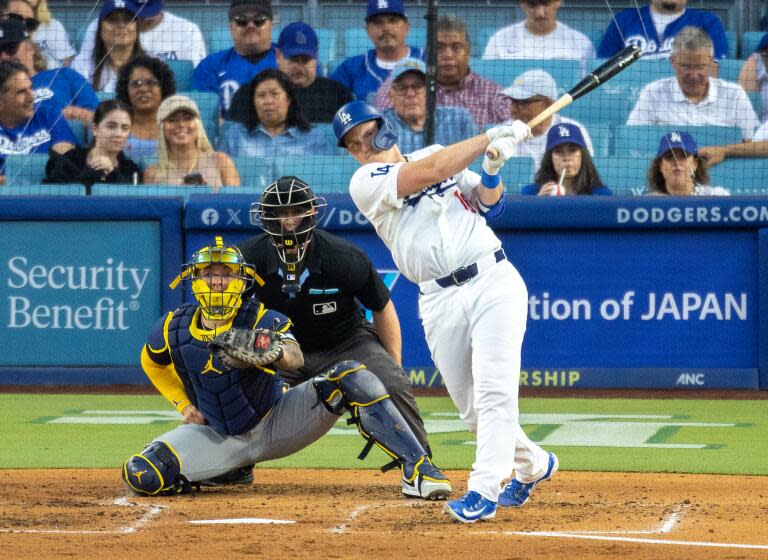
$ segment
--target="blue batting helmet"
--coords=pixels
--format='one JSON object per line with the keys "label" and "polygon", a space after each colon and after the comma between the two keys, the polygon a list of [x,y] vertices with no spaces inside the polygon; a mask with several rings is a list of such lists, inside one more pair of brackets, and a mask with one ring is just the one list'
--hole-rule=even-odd
{"label": "blue batting helmet", "polygon": [[391,124],[378,109],[362,101],[357,100],[347,103],[338,110],[333,119],[333,128],[340,147],[345,147],[343,137],[354,127],[367,121],[376,120],[379,125],[379,129],[373,140],[373,145],[376,149],[384,151],[393,147],[397,141],[397,132]]}

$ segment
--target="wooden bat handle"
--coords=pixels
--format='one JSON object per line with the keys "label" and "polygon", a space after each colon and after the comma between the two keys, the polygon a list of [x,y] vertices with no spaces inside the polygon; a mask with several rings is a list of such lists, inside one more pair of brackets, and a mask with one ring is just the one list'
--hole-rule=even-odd
{"label": "wooden bat handle", "polygon": [[[566,93],[555,101],[540,113],[534,117],[531,121],[527,123],[530,128],[533,128],[551,116],[574,101],[570,94]],[[489,148],[485,154],[491,161],[498,159],[500,153],[494,148]]]}

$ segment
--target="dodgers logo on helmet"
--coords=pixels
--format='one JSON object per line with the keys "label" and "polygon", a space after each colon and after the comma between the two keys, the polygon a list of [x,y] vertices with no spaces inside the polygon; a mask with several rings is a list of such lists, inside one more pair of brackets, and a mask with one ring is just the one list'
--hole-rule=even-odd
{"label": "dodgers logo on helmet", "polygon": [[346,104],[339,109],[333,119],[333,128],[339,147],[346,147],[342,138],[353,128],[359,124],[373,120],[378,121],[379,129],[373,140],[373,146],[379,150],[388,150],[398,141],[396,131],[379,110],[363,101],[357,100]]}

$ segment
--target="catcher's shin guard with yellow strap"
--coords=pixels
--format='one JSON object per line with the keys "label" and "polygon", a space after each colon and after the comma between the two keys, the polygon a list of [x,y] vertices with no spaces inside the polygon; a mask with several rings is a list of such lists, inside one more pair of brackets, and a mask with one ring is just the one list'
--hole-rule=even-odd
{"label": "catcher's shin guard with yellow strap", "polygon": [[444,499],[451,493],[450,482],[433,464],[402,415],[393,403],[382,382],[361,363],[354,361],[345,361],[337,364],[323,374],[312,379],[319,399],[328,410],[339,416],[345,408],[351,413],[350,423],[356,424],[360,433],[368,442],[359,457],[363,459],[374,444],[378,446],[394,460],[383,467],[382,472],[399,465],[403,471],[403,493],[409,496],[430,499]]}
{"label": "catcher's shin guard with yellow strap", "polygon": [[122,478],[130,489],[139,494],[146,495],[164,495],[179,494],[191,492],[191,484],[180,474],[181,464],[176,452],[166,443],[157,440],[147,446],[141,453],[133,455],[125,462],[122,471]]}

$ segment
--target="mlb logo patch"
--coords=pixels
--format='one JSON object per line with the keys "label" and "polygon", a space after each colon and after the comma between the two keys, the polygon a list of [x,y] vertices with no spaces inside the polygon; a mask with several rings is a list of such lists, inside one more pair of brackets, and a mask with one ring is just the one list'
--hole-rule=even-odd
{"label": "mlb logo patch", "polygon": [[333,313],[337,311],[337,305],[335,301],[331,302],[327,302],[315,304],[313,306],[313,312],[315,316],[325,315]]}

